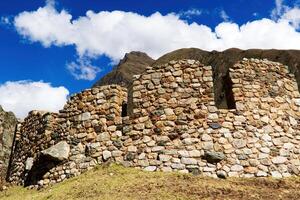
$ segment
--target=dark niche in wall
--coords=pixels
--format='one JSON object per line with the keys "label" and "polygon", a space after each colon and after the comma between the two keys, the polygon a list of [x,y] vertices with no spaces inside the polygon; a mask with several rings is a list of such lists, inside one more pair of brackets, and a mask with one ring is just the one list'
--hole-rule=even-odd
{"label": "dark niche in wall", "polygon": [[44,155],[41,155],[33,164],[33,165],[30,171],[28,172],[24,182],[24,186],[26,187],[32,185],[37,185],[38,183],[38,181],[42,180],[44,175],[57,165],[61,163],[60,161],[56,161]]}
{"label": "dark niche in wall", "polygon": [[128,116],[128,113],[127,106],[128,108],[127,103],[124,102],[122,105],[122,111],[121,116],[124,117]]}
{"label": "dark niche in wall", "polygon": [[233,84],[233,83],[229,75],[228,73],[224,78],[223,81],[224,79],[224,89],[227,106],[227,109],[236,109],[236,103],[234,97],[233,90],[232,92]]}

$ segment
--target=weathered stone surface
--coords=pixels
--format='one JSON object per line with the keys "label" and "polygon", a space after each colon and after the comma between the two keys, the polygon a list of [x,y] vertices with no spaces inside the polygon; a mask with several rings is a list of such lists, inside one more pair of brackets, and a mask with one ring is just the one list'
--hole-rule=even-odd
{"label": "weathered stone surface", "polygon": [[220,152],[208,151],[206,153],[205,151],[204,158],[205,159],[210,163],[216,163],[221,161],[225,159],[226,158],[224,154]]}
{"label": "weathered stone surface", "polygon": [[70,150],[70,146],[66,141],[62,141],[49,148],[42,151],[41,153],[46,156],[50,157],[51,159],[60,161],[67,160],[69,157]]}

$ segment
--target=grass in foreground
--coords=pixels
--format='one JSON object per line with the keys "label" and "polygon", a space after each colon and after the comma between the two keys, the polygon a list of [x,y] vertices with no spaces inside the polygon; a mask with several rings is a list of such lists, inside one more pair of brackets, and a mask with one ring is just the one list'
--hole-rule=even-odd
{"label": "grass in foreground", "polygon": [[269,178],[237,179],[232,179],[222,180],[184,174],[155,172],[145,172],[130,168],[126,168],[115,165],[108,167],[99,167],[84,174],[78,177],[70,179],[62,183],[38,191],[19,187],[12,187],[5,191],[0,193],[0,199],[7,200],[77,200],[83,199],[96,200],[131,200],[136,199],[149,200],[180,199],[184,200],[205,199],[290,199],[300,199],[300,178],[292,178],[277,180]]}

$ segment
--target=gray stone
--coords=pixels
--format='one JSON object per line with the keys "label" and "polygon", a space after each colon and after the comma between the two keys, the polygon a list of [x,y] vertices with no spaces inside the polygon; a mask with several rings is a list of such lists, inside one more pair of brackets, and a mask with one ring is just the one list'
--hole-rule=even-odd
{"label": "gray stone", "polygon": [[214,113],[208,115],[208,119],[213,120],[217,120],[218,118],[218,114]]}
{"label": "gray stone", "polygon": [[267,173],[263,171],[258,171],[256,175],[258,177],[266,177],[267,175]]}
{"label": "gray stone", "polygon": [[187,153],[189,153],[189,157],[200,157],[201,155],[200,151],[198,150],[192,150]]}
{"label": "gray stone", "polygon": [[160,161],[165,162],[169,161],[172,157],[168,155],[166,155],[160,154],[159,157]]}
{"label": "gray stone", "polygon": [[272,171],[271,174],[273,178],[282,178],[282,174],[280,172],[276,171]]}
{"label": "gray stone", "polygon": [[246,140],[240,139],[235,139],[235,141],[234,139],[232,143],[235,148],[241,148],[245,147],[247,143]]}
{"label": "gray stone", "polygon": [[203,141],[211,141],[212,140],[211,136],[210,136],[207,134],[203,134],[201,138]]}
{"label": "gray stone", "polygon": [[54,160],[60,161],[67,160],[69,156],[70,151],[70,147],[68,143],[65,141],[61,141],[55,145],[41,152],[42,154],[51,158]]}
{"label": "gray stone", "polygon": [[204,154],[204,159],[208,161],[206,162],[213,163],[217,163],[225,159],[226,158],[224,154],[221,152],[210,151],[206,151]]}
{"label": "gray stone", "polygon": [[26,159],[25,166],[25,170],[29,170],[27,171],[31,170],[31,167],[32,169],[34,159],[31,157],[30,157]]}
{"label": "gray stone", "polygon": [[197,160],[193,158],[187,158],[183,157],[182,159],[181,157],[181,162],[182,164],[191,165],[197,165]]}
{"label": "gray stone", "polygon": [[88,112],[84,112],[86,113],[82,113],[80,117],[80,120],[83,121],[89,120],[91,118],[91,114]]}
{"label": "gray stone", "polygon": [[156,170],[158,168],[155,166],[149,166],[143,169],[146,171],[152,172]]}
{"label": "gray stone", "polygon": [[273,163],[276,164],[282,164],[286,162],[287,160],[287,158],[286,157],[278,156],[276,158],[275,156],[272,160]]}
{"label": "gray stone", "polygon": [[243,166],[239,165],[234,165],[231,167],[231,171],[235,172],[242,171],[244,169]]}
{"label": "gray stone", "polygon": [[105,150],[104,152],[103,150],[103,158],[106,162],[112,155],[113,154],[109,151]]}
{"label": "gray stone", "polygon": [[174,163],[170,166],[174,169],[180,170],[185,168],[185,165],[183,164],[178,163]]}
{"label": "gray stone", "polygon": [[218,129],[222,127],[219,123],[210,123],[209,126],[213,129]]}
{"label": "gray stone", "polygon": [[217,171],[217,177],[219,178],[226,179],[227,175],[225,171]]}

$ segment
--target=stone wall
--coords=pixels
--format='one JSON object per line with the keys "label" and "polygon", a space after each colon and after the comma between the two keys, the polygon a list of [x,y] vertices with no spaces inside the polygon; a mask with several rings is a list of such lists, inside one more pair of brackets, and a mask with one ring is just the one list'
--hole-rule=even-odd
{"label": "stone wall", "polygon": [[[122,105],[126,104],[127,98],[126,89],[113,85],[111,86],[105,86],[84,91],[71,97],[69,101],[59,113],[50,113],[46,112],[32,111],[20,126],[20,131],[17,133],[13,151],[11,168],[9,174],[9,181],[13,182],[17,184],[26,185],[46,184],[59,182],[69,177],[77,175],[101,162],[102,152],[108,148],[112,149],[117,143],[112,141],[121,134],[122,116],[121,118],[122,109]],[[69,144],[68,159],[58,159],[61,152],[48,153],[50,148],[60,143],[63,141]]]}
{"label": "stone wall", "polygon": [[9,162],[11,151],[13,140],[15,129],[17,122],[17,120],[13,113],[7,112],[4,111],[0,105],[0,182],[5,179]]}
{"label": "stone wall", "polygon": [[[208,176],[219,177],[259,177],[264,176],[283,177],[299,174],[300,166],[299,156],[300,150],[299,122],[300,112],[300,97],[294,76],[288,73],[286,66],[265,60],[245,59],[231,67],[225,93],[227,101],[232,109],[226,110],[217,109],[214,102],[213,85],[213,68],[209,66],[204,66],[197,61],[189,60],[172,61],[162,66],[150,67],[143,74],[136,76],[127,101],[127,90],[115,85],[98,87],[84,91],[72,97],[63,109],[57,114],[49,114],[36,118],[29,116],[21,125],[20,136],[14,145],[14,152],[10,180],[20,184],[44,186],[58,182],[70,177],[75,176],[104,162],[116,162],[123,165],[143,169],[149,171],[177,171],[185,173],[189,172]],[[126,108],[127,102],[133,108],[128,117]],[[43,123],[44,116],[51,116],[51,123]],[[29,135],[34,138],[30,141],[40,141],[29,143],[28,139]],[[46,163],[50,163],[50,167],[42,168]],[[26,143],[27,147],[22,146],[17,143]],[[43,172],[38,174],[34,171]],[[46,141],[47,145],[42,142]]]}

